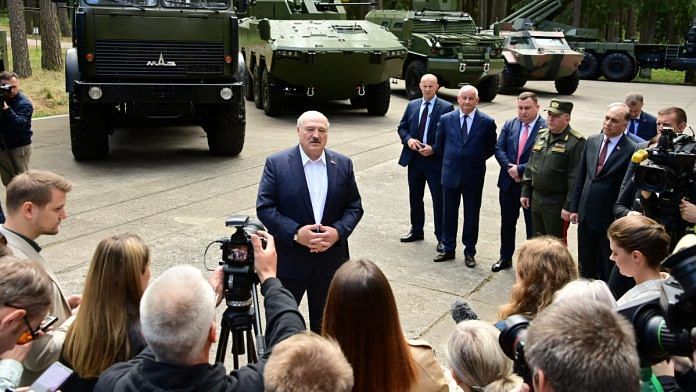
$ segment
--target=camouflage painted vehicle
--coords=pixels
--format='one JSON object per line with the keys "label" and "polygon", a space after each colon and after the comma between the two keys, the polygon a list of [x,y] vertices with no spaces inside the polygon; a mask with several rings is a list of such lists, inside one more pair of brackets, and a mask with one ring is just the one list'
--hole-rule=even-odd
{"label": "camouflage painted vehicle", "polygon": [[457,1],[439,0],[414,0],[413,4],[416,11],[400,10],[376,10],[368,12],[366,19],[389,29],[408,49],[408,56],[402,69],[394,76],[405,80],[407,98],[412,99],[422,96],[418,86],[421,76],[427,72],[437,75],[440,86],[448,88],[457,88],[468,83],[477,86],[481,101],[490,101],[496,96],[500,82],[499,78],[504,66],[502,55],[502,38],[486,34],[479,34],[477,26],[469,14],[457,10]]}
{"label": "camouflage painted vehicle", "polygon": [[240,24],[239,33],[241,50],[247,65],[246,78],[247,82],[246,97],[269,116],[281,115],[286,100],[292,97],[304,97],[316,100],[338,100],[349,99],[355,107],[365,107],[371,115],[383,115],[388,111],[390,100],[389,78],[401,69],[407,49],[390,33],[382,27],[366,21],[347,21],[344,7],[337,3],[321,3],[310,0],[257,0],[250,5],[248,18],[243,19]]}
{"label": "camouflage painted vehicle", "polygon": [[499,91],[504,94],[509,93],[525,85],[528,80],[542,80],[555,81],[555,87],[559,94],[568,95],[575,93],[579,83],[578,67],[582,61],[584,54],[570,48],[562,32],[547,32],[527,30],[520,31],[500,31],[501,36],[505,37],[503,54],[505,59],[505,68],[502,74],[502,83]]}

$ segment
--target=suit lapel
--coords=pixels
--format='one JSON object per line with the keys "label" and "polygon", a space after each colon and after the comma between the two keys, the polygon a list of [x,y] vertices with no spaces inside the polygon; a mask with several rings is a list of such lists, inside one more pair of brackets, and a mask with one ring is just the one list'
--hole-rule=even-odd
{"label": "suit lapel", "polygon": [[464,146],[462,147],[466,147],[466,145],[472,138],[472,133],[476,130],[477,130],[481,121],[481,119],[479,115],[478,114],[478,110],[476,110],[476,111],[473,118],[471,126],[467,131],[467,136],[465,140],[464,141]]}
{"label": "suit lapel", "polygon": [[322,216],[322,221],[328,215],[327,212],[331,210],[332,206],[332,200],[335,199],[329,195],[333,195],[336,189],[337,177],[337,165],[332,153],[325,149],[325,154],[327,170],[327,178],[328,182],[326,198],[325,204]]}
{"label": "suit lapel", "polygon": [[624,133],[617,143],[612,152],[607,159],[603,168],[601,172],[600,171],[600,176],[610,172],[614,167],[616,162],[622,158],[624,154],[632,152],[628,151],[625,147],[627,137]]}
{"label": "suit lapel", "polygon": [[417,105],[414,106],[413,111],[411,122],[412,125],[411,130],[411,136],[417,138],[420,136],[419,133],[419,127],[420,119],[419,112],[420,114],[420,109],[423,103],[423,99],[421,98],[417,100]]}
{"label": "suit lapel", "polygon": [[519,150],[521,147],[524,151],[525,146],[519,146],[519,138],[521,130],[522,123],[516,118],[513,122],[512,126],[513,132],[512,136],[513,138],[512,142],[514,151],[514,155],[513,157],[516,163],[517,156],[519,155]]}
{"label": "suit lapel", "polygon": [[298,145],[294,153],[288,157],[288,164],[291,170],[292,175],[296,179],[295,183],[297,183],[300,189],[304,206],[308,215],[314,219],[314,215],[306,179],[302,162],[301,155],[299,149],[302,148]]}

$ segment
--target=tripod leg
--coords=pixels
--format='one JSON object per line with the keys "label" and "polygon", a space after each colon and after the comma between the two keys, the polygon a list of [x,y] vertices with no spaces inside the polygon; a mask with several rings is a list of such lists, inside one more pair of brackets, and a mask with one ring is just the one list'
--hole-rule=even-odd
{"label": "tripod leg", "polygon": [[233,343],[232,351],[233,357],[233,363],[234,369],[239,369],[239,354],[242,353],[243,355],[244,345],[244,338],[243,334],[239,331],[232,331]]}
{"label": "tripod leg", "polygon": [[252,333],[250,329],[248,329],[244,332],[246,332],[247,346],[247,357],[248,363],[256,363],[258,360],[255,349],[254,344]]}
{"label": "tripod leg", "polygon": [[221,326],[220,336],[219,336],[215,362],[218,363],[224,363],[227,347],[229,334],[230,332],[229,328],[223,323]]}

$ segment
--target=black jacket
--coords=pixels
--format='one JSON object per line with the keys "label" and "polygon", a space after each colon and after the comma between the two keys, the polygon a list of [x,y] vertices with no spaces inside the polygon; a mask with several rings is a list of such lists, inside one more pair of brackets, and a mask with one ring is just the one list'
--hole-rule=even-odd
{"label": "black jacket", "polygon": [[[33,134],[31,128],[31,120],[33,113],[33,106],[30,100],[20,92],[11,100],[7,101],[8,110],[0,110],[0,134],[4,139],[8,149],[13,149],[31,144],[31,138]],[[0,142],[0,150],[4,150],[3,144]]]}
{"label": "black jacket", "polygon": [[131,361],[115,364],[101,375],[94,391],[114,392],[157,392],[172,391],[189,392],[198,391],[203,392],[230,391],[263,391],[263,369],[266,361],[270,355],[270,349],[278,342],[296,333],[306,329],[304,320],[298,310],[297,304],[291,293],[283,287],[278,279],[272,278],[263,283],[261,290],[264,298],[267,323],[265,339],[267,351],[257,364],[251,364],[227,374],[225,367],[221,364],[210,365],[204,364],[186,367],[157,362],[151,350],[147,348]]}

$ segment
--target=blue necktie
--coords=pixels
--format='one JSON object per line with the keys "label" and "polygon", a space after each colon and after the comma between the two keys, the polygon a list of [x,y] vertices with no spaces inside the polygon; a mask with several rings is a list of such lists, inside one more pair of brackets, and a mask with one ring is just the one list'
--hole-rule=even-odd
{"label": "blue necktie", "polygon": [[638,128],[638,124],[639,120],[637,119],[633,119],[631,120],[632,124],[632,133],[636,135],[637,135]]}
{"label": "blue necktie", "polygon": [[464,139],[467,137],[468,133],[468,128],[467,121],[468,115],[465,114],[463,117],[461,128],[462,135]]}
{"label": "blue necktie", "polygon": [[419,124],[419,137],[421,141],[425,144],[428,144],[426,140],[425,139],[425,130],[427,121],[428,113],[428,107],[430,103],[431,102],[425,101],[423,104],[423,108],[420,119]]}

